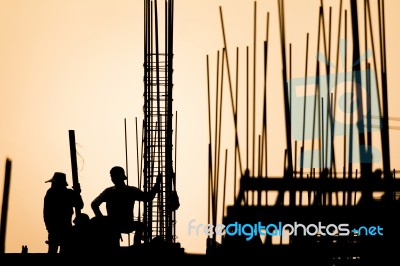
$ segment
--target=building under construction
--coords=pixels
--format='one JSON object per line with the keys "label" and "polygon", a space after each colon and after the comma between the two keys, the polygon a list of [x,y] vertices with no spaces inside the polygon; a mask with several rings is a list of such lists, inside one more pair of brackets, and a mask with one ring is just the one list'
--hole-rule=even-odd
{"label": "building under construction", "polygon": [[[219,240],[216,234],[205,239],[206,255],[186,256],[186,262],[215,262],[214,258],[261,257],[266,264],[292,262],[322,265],[358,265],[373,261],[392,261],[394,265],[400,259],[396,247],[400,235],[395,214],[400,210],[399,198],[400,182],[391,166],[389,131],[388,95],[386,57],[384,0],[379,0],[375,14],[371,10],[369,0],[363,1],[365,23],[360,23],[359,0],[347,0],[351,10],[343,9],[341,0],[339,8],[337,48],[344,47],[345,62],[351,60],[351,67],[342,73],[333,73],[328,65],[316,61],[315,78],[308,78],[308,34],[305,56],[305,76],[301,79],[291,78],[291,50],[287,48],[285,33],[285,8],[283,0],[278,0],[279,24],[279,39],[281,44],[282,84],[284,110],[286,150],[281,151],[284,163],[281,176],[269,176],[267,169],[268,118],[267,111],[267,75],[269,52],[269,12],[267,18],[266,38],[263,42],[263,94],[261,108],[261,134],[255,134],[255,106],[253,102],[253,130],[249,125],[249,107],[246,116],[246,145],[239,136],[238,119],[238,88],[233,92],[231,71],[222,10],[220,14],[224,44],[218,56],[218,64],[214,140],[211,131],[211,101],[208,106],[210,121],[208,155],[208,210],[209,224],[217,225],[220,218],[224,225],[232,225]],[[138,207],[137,219],[144,222],[148,229],[143,240],[146,247],[150,247],[150,254],[131,245],[120,256],[133,254],[147,259],[160,254],[158,247],[167,247],[168,254],[185,255],[176,238],[176,211],[179,206],[176,190],[175,164],[176,158],[176,116],[173,111],[173,44],[174,0],[165,1],[161,7],[157,0],[144,0],[144,68],[143,115],[138,179],[139,187],[148,192],[152,188],[158,175],[162,175],[162,189],[153,202]],[[223,77],[227,77],[230,94],[235,141],[234,152],[234,202],[230,205],[225,203],[226,160],[227,150],[225,152],[225,170],[220,163],[221,123]],[[332,59],[330,51],[334,39],[331,35],[331,12],[321,1],[318,24],[317,53],[323,50],[328,62],[339,61],[339,53]],[[353,105],[354,101],[344,100],[344,114],[351,113],[351,121],[337,122],[337,107],[338,96],[335,89],[339,82],[344,84],[344,95],[365,104]],[[373,169],[372,133],[379,134],[382,159],[381,167]],[[2,253],[4,253],[4,242],[8,193],[4,193],[1,226]],[[361,62],[360,49],[373,50],[373,56]],[[221,193],[219,173],[221,169],[225,171],[223,193]],[[220,194],[223,194],[221,218],[217,214]],[[341,131],[342,148],[336,145],[337,131]],[[352,46],[341,45],[340,39],[352,39]],[[7,161],[6,181],[10,179],[11,163]],[[301,98],[294,93],[297,87],[305,89]],[[33,257],[9,255],[15,260]],[[352,159],[356,154],[360,160],[357,166]],[[360,30],[364,31],[365,41],[360,38]],[[254,1],[254,15],[257,15],[257,3]],[[246,148],[246,159],[240,152]],[[372,26],[372,18],[379,22]],[[165,252],[158,259],[166,259]]]}
{"label": "building under construction", "polygon": [[[249,78],[249,64],[253,61],[254,72],[256,58],[263,62],[263,96],[261,101],[260,134],[256,133],[255,109],[249,110],[251,95],[247,86],[245,122],[239,122],[245,126],[246,138],[238,136],[244,131],[238,128],[238,47],[236,51],[236,65],[230,65],[222,8],[220,14],[223,39],[223,48],[218,52],[216,96],[215,103],[215,127],[211,121],[213,104],[210,100],[210,83],[208,83],[209,109],[209,192],[208,215],[210,224],[217,226],[221,220],[225,231],[219,235],[215,233],[207,239],[207,255],[212,257],[243,256],[263,256],[265,263],[283,262],[314,263],[318,265],[365,265],[374,261],[383,263],[399,261],[397,247],[400,234],[396,214],[400,209],[398,194],[400,190],[400,182],[391,166],[389,133],[388,92],[387,82],[384,1],[378,1],[376,10],[372,10],[369,1],[348,0],[339,2],[338,35],[336,41],[331,35],[332,7],[326,7],[322,0],[318,12],[317,54],[325,54],[325,63],[317,58],[315,71],[312,77],[307,73],[309,56],[309,34],[306,35],[305,74],[303,78],[292,78],[291,44],[286,44],[285,27],[285,1],[278,0],[279,36],[271,36],[279,39],[281,45],[282,83],[286,140],[286,149],[281,153],[284,160],[282,176],[270,176],[267,171],[267,72],[271,38],[269,34],[269,11],[267,17],[266,39],[262,43],[264,54],[256,57],[256,27],[257,1],[254,2],[254,59],[249,58],[249,51],[247,46],[246,69]],[[224,77],[229,88],[235,140],[234,157],[231,162],[234,167],[234,199],[231,205],[225,204],[226,193],[227,153],[225,149],[225,163],[220,163],[222,95]],[[379,167],[373,168],[374,156],[372,140],[379,134],[382,163]],[[342,73],[332,72],[331,61],[338,65],[340,54],[344,55],[345,69]],[[338,119],[337,102],[344,97],[343,118]],[[361,49],[372,52],[372,56],[361,57]],[[344,92],[339,96],[336,87],[344,85]],[[336,59],[329,56],[337,44]],[[207,55],[207,75],[210,80],[209,59]],[[222,186],[220,179],[220,172],[225,173]],[[252,108],[256,107],[254,90]],[[347,61],[351,60],[351,66],[347,69]],[[218,200],[222,193],[222,206]],[[343,146],[337,146],[338,138]],[[342,7],[348,3],[349,10]],[[233,84],[232,80],[236,80],[236,89]],[[214,137],[211,128],[216,129]],[[304,93],[299,98],[299,90]],[[222,208],[222,216],[217,215]]]}

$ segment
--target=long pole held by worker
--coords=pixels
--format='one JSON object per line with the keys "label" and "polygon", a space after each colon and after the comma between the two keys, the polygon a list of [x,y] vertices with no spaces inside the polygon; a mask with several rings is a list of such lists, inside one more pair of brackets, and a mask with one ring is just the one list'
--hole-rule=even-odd
{"label": "long pole held by worker", "polygon": [[[78,190],[80,194],[80,186],[78,177],[77,160],[76,153],[76,149],[75,134],[74,130],[69,130],[69,140],[70,148],[71,164],[72,176],[73,184],[73,188],[74,190]],[[77,216],[81,214],[81,210],[79,208],[75,208],[75,215]]]}

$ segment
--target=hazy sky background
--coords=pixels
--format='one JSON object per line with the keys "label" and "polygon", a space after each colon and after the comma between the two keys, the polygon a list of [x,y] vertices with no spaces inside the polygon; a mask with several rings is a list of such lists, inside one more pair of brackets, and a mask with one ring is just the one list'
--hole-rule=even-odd
{"label": "hazy sky background", "polygon": [[[47,234],[42,217],[43,197],[50,184],[44,183],[56,171],[65,172],[72,186],[68,130],[75,130],[78,156],[78,172],[85,204],[83,211],[93,217],[90,202],[105,188],[112,185],[109,175],[110,168],[115,165],[126,167],[124,119],[127,123],[127,135],[129,184],[137,185],[135,117],[140,128],[142,119],[143,93],[143,11],[143,1],[139,0],[34,0],[0,0],[0,160],[0,184],[3,184],[6,158],[12,159],[12,175],[7,230],[6,252],[21,252],[21,245],[27,245],[30,252],[47,252]],[[177,173],[177,185],[181,206],[177,211],[177,240],[189,253],[205,253],[206,236],[188,233],[188,222],[195,218],[195,224],[207,223],[208,131],[207,86],[206,59],[209,55],[211,94],[214,115],[217,54],[223,47],[220,13],[222,7],[232,81],[234,76],[236,47],[239,47],[239,129],[242,161],[245,155],[245,131],[246,47],[249,47],[250,92],[253,88],[253,25],[255,2],[257,13],[256,65],[257,135],[261,132],[261,114],[263,43],[266,37],[266,18],[269,11],[268,105],[268,175],[282,176],[285,144],[284,112],[281,73],[282,68],[279,32],[277,1],[223,0],[175,0],[174,18],[173,109],[178,112]],[[290,1],[285,0],[286,43],[292,43],[293,63],[292,77],[304,77],[306,33],[309,32],[309,76],[315,76],[315,66],[319,0]],[[398,26],[399,1],[387,0],[385,4],[389,103],[389,117],[400,117],[398,105],[400,81],[397,68],[400,57]],[[231,204],[233,195],[233,122],[227,77],[225,76],[221,154],[221,163],[224,159],[224,150],[228,149],[228,175],[226,204]],[[336,58],[339,0],[324,0],[326,22],[330,5],[332,8],[332,58]],[[399,131],[390,131],[392,168],[398,168]],[[371,1],[372,22],[377,25],[376,1]],[[347,8],[350,38],[350,1],[343,1],[343,13]],[[373,34],[377,51],[377,32]],[[361,13],[363,1],[358,1]],[[349,58],[347,65],[349,70],[351,65]]]}

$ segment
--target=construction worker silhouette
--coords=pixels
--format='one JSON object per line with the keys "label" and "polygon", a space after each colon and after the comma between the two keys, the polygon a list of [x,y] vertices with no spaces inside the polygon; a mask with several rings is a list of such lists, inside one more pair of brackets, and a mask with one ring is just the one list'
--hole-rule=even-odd
{"label": "construction worker silhouette", "polygon": [[48,245],[48,253],[65,253],[72,227],[72,217],[74,212],[74,208],[81,209],[83,208],[84,204],[80,195],[79,187],[77,190],[73,190],[67,187],[68,185],[65,173],[59,172],[55,172],[52,178],[46,181],[51,183],[51,187],[47,191],[44,198],[43,216],[46,228],[48,232],[48,239],[46,242]]}
{"label": "construction worker silhouette", "polygon": [[91,206],[96,218],[104,216],[100,209],[100,205],[105,202],[106,204],[107,217],[108,221],[107,223],[111,225],[113,232],[115,232],[114,245],[119,245],[119,240],[121,236],[121,233],[128,233],[135,232],[134,239],[134,244],[136,245],[141,244],[143,234],[146,227],[142,222],[134,221],[134,207],[135,201],[149,202],[153,200],[160,189],[162,178],[162,174],[158,174],[156,182],[152,188],[147,193],[134,186],[128,186],[125,182],[127,179],[124,169],[119,166],[111,167],[110,173],[111,179],[115,186],[108,187],[102,192],[92,201]]}

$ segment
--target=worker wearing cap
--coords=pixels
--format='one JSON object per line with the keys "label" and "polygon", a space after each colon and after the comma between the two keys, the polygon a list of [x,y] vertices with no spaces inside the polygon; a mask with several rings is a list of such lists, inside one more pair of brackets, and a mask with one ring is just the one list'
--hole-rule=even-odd
{"label": "worker wearing cap", "polygon": [[106,206],[107,215],[113,227],[119,235],[117,239],[119,239],[121,233],[130,233],[135,230],[134,244],[140,244],[142,239],[142,235],[145,229],[144,224],[138,221],[134,221],[133,212],[134,214],[134,205],[135,201],[150,202],[153,200],[160,189],[162,175],[159,174],[153,188],[146,192],[145,192],[134,186],[128,186],[125,182],[127,179],[124,169],[119,166],[111,167],[110,173],[111,179],[115,186],[108,187],[95,198],[91,203],[91,207],[96,217],[102,217],[104,216],[100,209],[100,205],[105,202]]}

